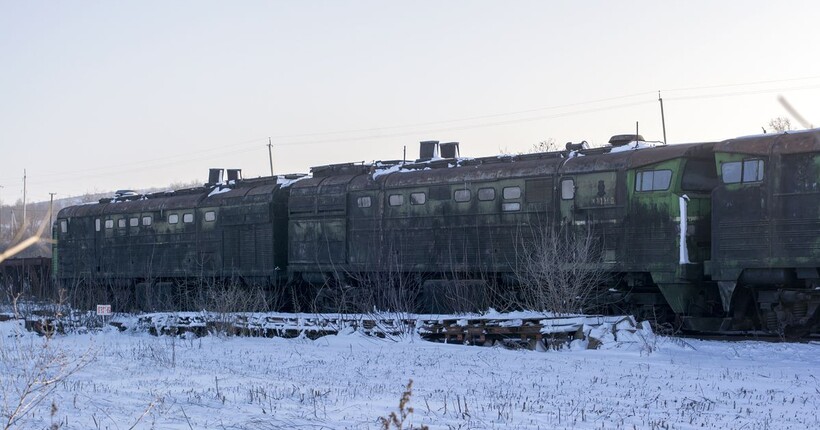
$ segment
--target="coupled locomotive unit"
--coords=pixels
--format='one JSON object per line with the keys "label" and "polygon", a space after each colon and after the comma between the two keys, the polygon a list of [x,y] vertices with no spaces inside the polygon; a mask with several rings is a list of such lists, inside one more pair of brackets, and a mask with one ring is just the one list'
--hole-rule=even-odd
{"label": "coupled locomotive unit", "polygon": [[[605,274],[600,286],[609,307],[678,322],[690,330],[715,332],[745,330],[818,332],[820,311],[820,129],[731,139],[719,142],[666,145],[647,143],[638,135],[615,136],[606,147],[589,149],[583,144],[568,144],[564,151],[478,158],[459,158],[457,143],[422,142],[419,160],[321,166],[311,169],[311,175],[244,179],[233,169],[224,181],[214,169],[205,187],[142,196],[127,192],[95,204],[66,208],[58,214],[54,227],[53,274],[66,290],[85,293],[87,303],[107,299],[140,309],[182,305],[205,282],[228,282],[261,286],[275,293],[294,296],[281,302],[288,306],[346,295],[349,301],[360,301],[362,289],[380,297],[374,303],[382,308],[397,304],[387,299],[391,290],[414,289],[413,309],[430,312],[462,311],[494,304],[495,296],[515,295],[523,243],[530,243],[544,232],[583,232],[594,237],[598,252],[586,265]],[[448,293],[465,303],[446,299]]]}

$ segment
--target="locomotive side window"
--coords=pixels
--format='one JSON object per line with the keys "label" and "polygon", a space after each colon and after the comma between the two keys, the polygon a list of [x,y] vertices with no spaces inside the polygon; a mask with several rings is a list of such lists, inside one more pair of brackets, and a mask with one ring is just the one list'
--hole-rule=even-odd
{"label": "locomotive side window", "polygon": [[101,220],[99,219],[95,219],[95,229],[98,233],[101,229]]}
{"label": "locomotive side window", "polygon": [[132,227],[137,227],[139,224],[139,219],[135,217],[129,219],[129,225]]}
{"label": "locomotive side window", "polygon": [[672,171],[670,170],[655,170],[651,171],[644,171],[636,173],[635,188],[636,191],[659,191],[668,189],[671,183]]}
{"label": "locomotive side window", "polygon": [[478,200],[481,201],[490,201],[495,199],[495,189],[493,188],[482,188],[478,190]]}
{"label": "locomotive side window", "polygon": [[152,217],[150,216],[146,216],[142,217],[142,222],[143,226],[150,226],[152,223]]}
{"label": "locomotive side window", "polygon": [[520,198],[521,194],[521,190],[520,187],[516,186],[514,187],[504,187],[502,193],[503,199],[507,200],[512,199],[516,199]]}
{"label": "locomotive side window", "polygon": [[61,220],[60,223],[60,229],[62,233],[67,233],[67,221],[65,220]]}
{"label": "locomotive side window", "polygon": [[563,200],[570,200],[574,198],[575,194],[575,185],[573,179],[565,179],[561,181],[561,196]]}
{"label": "locomotive side window", "polygon": [[393,194],[389,196],[389,205],[392,206],[399,206],[403,204],[403,195],[399,194]]}
{"label": "locomotive side window", "polygon": [[194,219],[193,214],[191,213],[187,213],[183,214],[183,222],[186,223],[192,223]]}
{"label": "locomotive side window", "polygon": [[105,228],[108,229],[112,229],[114,224],[113,220],[112,220],[108,219],[110,220],[105,220]]}
{"label": "locomotive side window", "polygon": [[421,205],[425,204],[426,200],[426,194],[423,192],[420,192],[416,193],[411,193],[410,197],[410,201],[411,205]]}
{"label": "locomotive side window", "polygon": [[118,220],[118,228],[125,228],[126,226],[126,219],[124,218]]}
{"label": "locomotive side window", "polygon": [[728,184],[735,183],[742,183],[759,182],[763,180],[764,165],[763,160],[757,159],[748,160],[733,162],[726,162],[721,165],[721,169],[723,182]]}
{"label": "locomotive side window", "polygon": [[463,189],[459,190],[454,191],[454,200],[457,202],[466,202],[470,201],[471,197],[471,191],[467,189]]}
{"label": "locomotive side window", "polygon": [[509,203],[503,203],[502,206],[502,211],[516,211],[520,210],[520,203],[516,202],[513,202]]}
{"label": "locomotive side window", "polygon": [[168,217],[168,223],[171,224],[177,224],[179,221],[179,215],[177,214],[170,214]]}
{"label": "locomotive side window", "polygon": [[357,206],[360,208],[367,208],[371,207],[372,203],[372,200],[370,196],[365,196],[361,197],[357,197]]}
{"label": "locomotive side window", "polygon": [[214,211],[209,211],[205,212],[204,218],[206,222],[211,222],[215,221],[216,216]]}

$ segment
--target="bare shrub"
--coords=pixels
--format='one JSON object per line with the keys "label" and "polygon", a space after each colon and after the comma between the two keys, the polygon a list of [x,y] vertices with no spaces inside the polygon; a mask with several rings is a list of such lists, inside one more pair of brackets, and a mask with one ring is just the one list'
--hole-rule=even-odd
{"label": "bare shrub", "polygon": [[13,338],[0,341],[0,401],[0,424],[6,429],[22,426],[29,415],[57,389],[60,383],[90,363],[94,358],[91,349],[78,358],[70,356],[64,351],[54,346],[47,337],[34,339],[30,338]]}
{"label": "bare shrub", "polygon": [[214,314],[214,328],[218,334],[232,334],[237,314],[235,313],[267,311],[269,308],[264,289],[256,284],[245,285],[237,281],[224,281],[219,280],[212,282],[203,282],[199,290],[202,293],[200,307],[205,310]]}
{"label": "bare shrub", "polygon": [[400,399],[398,410],[398,414],[395,412],[391,412],[387,417],[379,417],[379,422],[383,430],[400,430],[404,429],[411,430],[413,429],[426,430],[430,427],[423,425],[415,428],[411,423],[409,427],[405,427],[406,422],[414,412],[413,408],[408,406],[412,395],[412,386],[413,382],[411,378],[408,383]]}
{"label": "bare shrub", "polygon": [[601,247],[597,239],[589,228],[573,229],[565,228],[555,231],[546,227],[542,229],[535,229],[521,241],[514,271],[520,287],[519,302],[524,309],[557,314],[573,314],[586,312],[594,302],[596,290],[604,283],[606,276],[602,263]]}

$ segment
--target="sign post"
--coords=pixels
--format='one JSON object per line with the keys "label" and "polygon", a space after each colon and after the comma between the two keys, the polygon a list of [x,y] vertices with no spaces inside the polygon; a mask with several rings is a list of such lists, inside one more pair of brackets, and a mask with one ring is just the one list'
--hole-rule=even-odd
{"label": "sign post", "polygon": [[103,321],[104,326],[106,322],[106,317],[112,315],[112,308],[110,304],[98,304],[96,307],[96,312],[98,316],[102,317]]}

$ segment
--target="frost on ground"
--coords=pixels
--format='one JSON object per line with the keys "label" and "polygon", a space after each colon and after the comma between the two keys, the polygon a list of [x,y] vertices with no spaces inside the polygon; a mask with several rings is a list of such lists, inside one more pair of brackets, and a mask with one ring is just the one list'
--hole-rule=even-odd
{"label": "frost on ground", "polygon": [[[397,411],[399,400],[409,380],[413,379],[413,392],[408,406],[415,409],[404,427],[426,425],[433,429],[602,429],[795,429],[820,428],[816,412],[820,406],[820,345],[753,342],[680,341],[640,335],[616,342],[607,341],[606,333],[599,333],[603,348],[589,351],[582,346],[546,352],[425,342],[412,336],[397,340],[380,339],[353,332],[310,339],[168,336],[159,337],[107,327],[103,332],[57,336],[49,340],[22,330],[19,321],[0,322],[0,339],[2,350],[18,349],[36,354],[71,358],[54,364],[59,368],[80,359],[90,362],[62,378],[46,400],[34,406],[18,424],[19,428],[121,429],[136,428],[189,429],[268,429],[291,428],[320,429],[381,429],[379,419]],[[3,415],[18,401],[20,374],[31,371],[26,362],[5,356],[0,364]]]}

